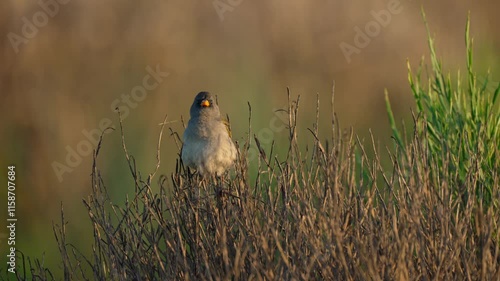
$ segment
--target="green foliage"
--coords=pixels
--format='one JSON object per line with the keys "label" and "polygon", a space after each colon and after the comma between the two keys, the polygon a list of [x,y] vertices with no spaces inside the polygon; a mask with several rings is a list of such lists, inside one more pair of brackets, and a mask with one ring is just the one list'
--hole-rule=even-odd
{"label": "green foliage", "polygon": [[[372,135],[372,152],[351,132],[341,132],[333,108],[333,92],[332,97],[331,138],[323,143],[319,138],[319,98],[316,108],[316,121],[310,131],[314,140],[310,149],[302,150],[298,144],[305,136],[297,133],[299,98],[288,102],[288,135],[287,152],[278,158],[273,146],[267,153],[249,127],[246,141],[238,149],[238,157],[231,176],[201,178],[185,170],[180,162],[171,177],[160,176],[157,184],[152,180],[158,170],[160,157],[154,172],[144,177],[128,152],[122,127],[122,146],[132,176],[127,185],[136,191],[123,202],[116,203],[108,191],[107,180],[97,164],[102,138],[94,155],[92,171],[92,191],[84,201],[93,230],[93,246],[89,255],[84,254],[66,238],[66,219],[62,210],[60,223],[54,225],[54,232],[61,256],[64,280],[456,280],[498,280],[500,272],[499,222],[500,209],[489,203],[491,199],[500,197],[499,183],[498,108],[495,104],[499,90],[488,94],[485,83],[479,86],[472,70],[472,50],[468,44],[468,88],[464,89],[458,83],[453,89],[450,77],[445,77],[435,54],[433,40],[429,39],[433,71],[427,87],[422,86],[420,71],[415,76],[410,69],[409,78],[418,109],[418,116],[414,117],[415,132],[410,138],[398,131],[386,92],[386,103],[397,151],[388,153],[393,166],[384,169]],[[17,275],[18,279],[54,280],[53,272],[37,260],[24,265]],[[256,172],[249,171],[248,152],[253,140],[258,148]],[[485,200],[465,200],[471,194],[475,194]],[[157,148],[160,156],[161,132]],[[467,43],[469,28],[467,23],[466,36]]]}
{"label": "green foliage", "polygon": [[[463,186],[471,175],[478,176],[475,185],[475,196],[484,203],[488,204],[492,203],[498,206],[498,202],[494,201],[492,196],[494,187],[498,180],[494,175],[500,168],[498,151],[500,146],[500,107],[497,100],[500,89],[500,85],[495,85],[496,89],[492,92],[488,90],[489,74],[483,83],[479,83],[477,75],[473,69],[473,41],[470,37],[470,19],[467,19],[465,32],[467,68],[466,77],[467,85],[462,85],[460,71],[454,83],[449,75],[444,73],[441,61],[437,58],[435,45],[426,22],[432,71],[429,75],[427,87],[421,80],[422,64],[415,75],[408,61],[408,79],[417,106],[418,120],[416,125],[419,134],[426,135],[423,139],[428,146],[429,157],[438,161],[440,167],[444,167],[445,162],[449,162],[448,170],[439,170],[434,172],[453,174],[457,175],[454,182],[456,196],[462,196],[466,201],[471,195],[463,191]],[[394,136],[399,146],[403,147],[402,139],[395,123],[388,99],[386,94],[387,109]]]}
{"label": "green foliage", "polygon": [[[417,133],[394,154],[390,154],[393,164],[390,170],[383,169],[372,137],[373,156],[369,156],[364,145],[352,132],[342,133],[333,114],[331,140],[324,142],[319,141],[317,123],[310,131],[314,137],[313,147],[304,154],[298,144],[303,137],[296,133],[298,100],[288,104],[289,149],[283,162],[271,151],[266,153],[254,138],[259,150],[256,175],[249,175],[247,158],[252,132],[240,148],[232,176],[201,178],[187,171],[180,164],[170,179],[162,175],[156,185],[152,180],[155,172],[144,178],[138,170],[133,158],[128,154],[122,132],[123,147],[132,177],[128,185],[135,187],[135,194],[120,204],[113,203],[104,178],[96,163],[99,151],[95,153],[92,174],[92,193],[84,200],[93,228],[93,245],[91,255],[84,255],[66,239],[66,220],[62,211],[61,222],[53,227],[61,255],[65,280],[348,280],[442,280],[476,278],[480,280],[496,280],[500,269],[499,224],[500,210],[491,205],[483,206],[473,199],[461,206],[462,199],[454,194],[455,174],[445,172],[451,169],[451,163],[430,155],[430,142],[424,140],[425,134]],[[33,279],[56,279],[39,261],[29,265]],[[465,179],[463,190],[472,193],[480,175],[475,173]],[[442,157],[450,159],[452,154],[448,150]],[[24,281],[28,277],[19,272],[18,278]],[[493,195],[500,196],[497,183]],[[255,184],[250,182],[250,176],[256,176]]]}

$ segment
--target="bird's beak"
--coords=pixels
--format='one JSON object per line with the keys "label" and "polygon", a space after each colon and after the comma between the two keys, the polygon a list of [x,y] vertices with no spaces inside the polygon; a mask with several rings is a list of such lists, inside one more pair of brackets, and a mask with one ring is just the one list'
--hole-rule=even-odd
{"label": "bird's beak", "polygon": [[210,102],[208,100],[204,100],[201,102],[201,106],[204,107],[209,107],[210,106]]}

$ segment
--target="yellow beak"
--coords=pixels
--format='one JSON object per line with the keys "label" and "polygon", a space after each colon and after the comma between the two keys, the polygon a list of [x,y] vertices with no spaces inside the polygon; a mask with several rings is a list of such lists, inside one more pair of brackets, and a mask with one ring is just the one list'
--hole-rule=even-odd
{"label": "yellow beak", "polygon": [[210,106],[210,102],[208,100],[204,100],[201,102],[201,106],[204,107],[209,107]]}

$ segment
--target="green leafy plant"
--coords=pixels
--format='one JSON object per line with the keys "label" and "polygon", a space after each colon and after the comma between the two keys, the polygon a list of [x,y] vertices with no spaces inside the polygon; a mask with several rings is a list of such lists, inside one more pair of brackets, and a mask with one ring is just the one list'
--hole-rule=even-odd
{"label": "green leafy plant", "polygon": [[[62,273],[65,280],[456,280],[498,280],[500,276],[500,208],[484,203],[500,197],[498,159],[500,151],[498,144],[498,89],[492,94],[486,92],[485,85],[478,86],[472,68],[472,45],[468,45],[468,87],[463,90],[459,83],[454,89],[449,76],[445,79],[434,51],[433,41],[429,39],[433,71],[427,87],[422,86],[419,73],[415,76],[410,70],[409,79],[417,104],[418,114],[414,118],[415,131],[410,137],[398,131],[386,92],[387,109],[397,146],[395,151],[388,151],[392,166],[388,169],[381,164],[381,157],[372,138],[373,156],[365,145],[351,132],[341,133],[333,108],[333,92],[331,103],[331,131],[329,140],[324,142],[319,139],[319,98],[316,105],[316,121],[309,130],[313,137],[312,146],[304,151],[298,143],[307,137],[297,132],[299,100],[290,98],[287,106],[289,135],[286,154],[277,156],[273,144],[267,152],[249,128],[246,140],[238,149],[238,156],[232,176],[203,179],[186,172],[181,165],[168,177],[163,175],[153,182],[160,163],[161,132],[159,138],[156,170],[145,177],[128,151],[121,125],[122,146],[130,171],[129,185],[136,191],[123,202],[115,202],[107,190],[124,186],[109,186],[109,181],[96,160],[107,152],[100,151],[102,138],[94,155],[92,170],[92,190],[84,202],[93,230],[93,246],[86,255],[67,239],[66,225],[74,222],[67,220],[62,209],[60,222],[54,225],[54,232],[61,257]],[[57,275],[39,260],[28,260],[15,275],[20,280],[55,280]],[[257,169],[249,175],[247,155],[253,141],[258,149]],[[488,200],[463,200],[469,194],[475,194]],[[465,36],[468,43],[469,23]]]}
{"label": "green leafy plant", "polygon": [[[465,34],[467,71],[465,79],[467,83],[464,87],[459,71],[455,83],[449,74],[444,74],[442,63],[437,57],[434,41],[431,35],[426,21],[432,71],[429,75],[427,86],[422,82],[422,64],[415,74],[408,63],[408,79],[417,107],[418,120],[416,125],[419,133],[426,135],[423,139],[428,146],[429,157],[435,159],[443,167],[444,162],[449,162],[448,171],[440,170],[435,172],[456,174],[453,184],[457,196],[461,196],[466,202],[471,195],[464,191],[463,186],[472,175],[477,178],[473,195],[484,203],[499,205],[492,196],[493,192],[493,187],[498,185],[497,173],[500,168],[499,154],[500,140],[500,107],[498,103],[498,97],[500,90],[500,83],[493,92],[488,90],[489,74],[481,84],[473,68],[473,41],[470,37],[470,16],[466,24]],[[404,147],[400,132],[395,123],[388,97],[386,92],[386,103],[393,134],[399,146]]]}

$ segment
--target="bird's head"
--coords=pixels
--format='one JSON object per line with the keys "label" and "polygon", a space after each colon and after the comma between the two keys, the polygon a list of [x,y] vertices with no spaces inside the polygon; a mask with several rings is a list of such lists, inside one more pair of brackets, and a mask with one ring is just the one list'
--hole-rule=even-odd
{"label": "bird's head", "polygon": [[220,112],[218,106],[215,101],[212,95],[208,92],[203,91],[197,94],[192,105],[190,110],[190,114],[191,118],[203,117],[204,118],[213,118],[220,119]]}

